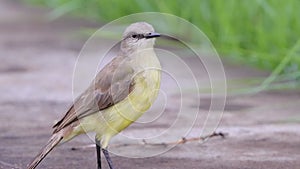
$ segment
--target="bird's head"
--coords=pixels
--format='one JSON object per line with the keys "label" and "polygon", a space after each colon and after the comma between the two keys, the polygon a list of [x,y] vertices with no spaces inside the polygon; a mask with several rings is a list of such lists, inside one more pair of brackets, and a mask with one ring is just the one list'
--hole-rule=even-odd
{"label": "bird's head", "polygon": [[138,23],[134,23],[127,27],[123,34],[123,39],[121,43],[121,50],[125,52],[131,51],[129,52],[134,52],[138,50],[141,50],[149,48],[153,48],[154,42],[155,42],[155,38],[160,36],[160,34],[156,33],[155,32],[153,27],[149,24],[145,22],[136,22]]}

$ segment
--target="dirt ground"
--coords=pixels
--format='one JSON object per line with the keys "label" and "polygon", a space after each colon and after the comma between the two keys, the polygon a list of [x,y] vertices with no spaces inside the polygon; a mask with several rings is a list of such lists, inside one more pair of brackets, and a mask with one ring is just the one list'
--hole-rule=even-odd
{"label": "dirt ground", "polygon": [[[0,0],[0,128],[0,169],[13,168],[17,169],[25,167],[48,139],[51,133],[51,126],[55,120],[62,116],[67,107],[72,102],[72,75],[77,56],[87,37],[75,35],[83,28],[96,28],[101,25],[79,19],[69,18],[63,18],[53,21],[48,20],[48,10],[35,7],[29,7],[13,0]],[[300,169],[300,116],[299,112],[300,98],[300,91],[271,91],[252,95],[230,95],[227,100],[222,120],[217,130],[227,134],[225,138],[215,137],[202,144],[192,142],[177,146],[156,156],[144,158],[129,158],[117,155],[111,155],[116,168],[129,169],[135,168],[154,169],[180,169],[184,168],[197,169]],[[93,148],[81,148],[72,151],[72,147],[84,146],[93,142],[85,134],[65,144],[59,146],[42,162],[39,168],[48,169],[71,169],[96,168],[95,152]],[[237,85],[229,82],[238,80],[267,77],[268,73],[241,66],[226,63],[225,67],[229,88],[233,88]],[[172,109],[170,109],[163,121],[142,127],[133,126],[126,129],[125,134],[133,134],[154,133],[165,127],[169,123],[168,119],[172,119]],[[117,152],[122,152],[130,154],[138,153],[146,148],[148,152],[164,149],[164,146],[151,146],[138,144],[120,146],[113,149]],[[208,109],[209,104],[199,108],[203,111]],[[123,143],[117,136],[115,143]],[[192,100],[191,105],[198,100]]]}

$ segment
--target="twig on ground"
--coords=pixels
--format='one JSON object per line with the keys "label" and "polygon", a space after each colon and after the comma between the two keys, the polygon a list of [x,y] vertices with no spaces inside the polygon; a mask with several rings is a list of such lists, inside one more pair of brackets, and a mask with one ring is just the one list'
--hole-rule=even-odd
{"label": "twig on ground", "polygon": [[162,143],[148,143],[144,140],[143,139],[143,144],[148,145],[166,145],[164,146],[171,145],[184,144],[188,142],[199,141],[204,141],[208,139],[208,138],[217,137],[215,136],[220,136],[224,139],[227,134],[225,133],[219,132],[215,132],[211,134],[206,136],[201,137],[197,137],[187,138],[183,137],[179,140],[174,142]]}
{"label": "twig on ground", "polygon": [[[142,145],[159,146],[166,146],[171,145],[184,144],[188,142],[200,141],[204,141],[210,138],[219,136],[223,138],[224,138],[229,134],[225,133],[219,132],[215,132],[211,134],[206,136],[200,137],[196,137],[188,138],[182,137],[180,140],[172,142],[168,142],[154,143],[150,143],[146,142],[143,138],[142,143],[138,143],[130,144],[126,143],[122,144],[113,144],[109,146],[112,147],[123,147],[127,146]],[[87,145],[79,147],[72,147],[71,150],[85,149],[88,148],[95,147],[95,144],[89,144],[91,145]]]}

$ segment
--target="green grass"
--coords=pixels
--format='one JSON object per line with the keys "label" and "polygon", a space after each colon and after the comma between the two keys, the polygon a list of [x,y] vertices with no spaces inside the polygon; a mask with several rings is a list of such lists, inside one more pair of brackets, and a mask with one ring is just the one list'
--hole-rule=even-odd
{"label": "green grass", "polygon": [[52,17],[56,18],[68,13],[79,15],[102,22],[107,22],[129,14],[140,12],[161,12],[173,14],[186,19],[200,28],[210,39],[220,54],[234,61],[264,69],[273,71],[272,75],[260,86],[259,90],[264,88],[276,80],[279,75],[285,77],[285,81],[296,83],[299,87],[300,79],[300,55],[300,0],[289,0],[285,1],[275,0],[163,0],[119,0],[121,1],[110,0],[25,0],[34,3],[42,4],[53,8]]}

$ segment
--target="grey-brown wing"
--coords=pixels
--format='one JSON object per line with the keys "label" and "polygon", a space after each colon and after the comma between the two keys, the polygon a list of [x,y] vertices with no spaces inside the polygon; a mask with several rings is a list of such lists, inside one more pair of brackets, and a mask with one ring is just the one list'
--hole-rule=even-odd
{"label": "grey-brown wing", "polygon": [[127,97],[129,93],[133,90],[134,85],[132,79],[134,73],[133,69],[124,57],[118,57],[114,59],[100,71],[88,89],[84,92],[76,99],[74,103],[67,112],[63,118],[54,125],[54,133],[60,130],[66,126],[82,118],[99,111],[107,108],[121,101]]}

